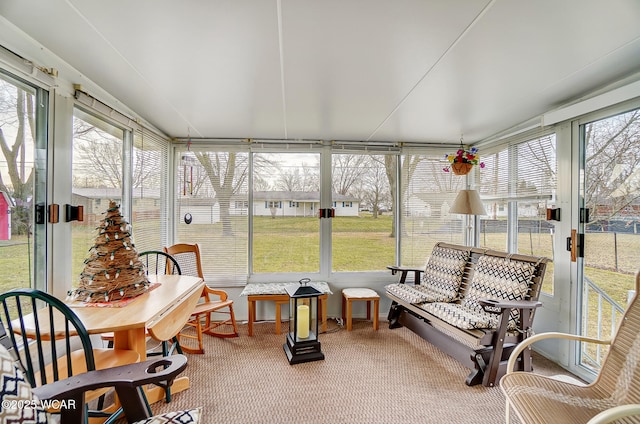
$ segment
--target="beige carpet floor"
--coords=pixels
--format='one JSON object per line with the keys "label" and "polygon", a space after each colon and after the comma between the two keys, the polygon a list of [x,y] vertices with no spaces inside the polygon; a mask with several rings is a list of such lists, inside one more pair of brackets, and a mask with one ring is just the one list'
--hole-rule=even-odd
{"label": "beige carpet floor", "polygon": [[405,328],[390,330],[383,321],[378,332],[373,331],[370,322],[356,321],[351,333],[330,320],[328,332],[320,335],[325,360],[293,365],[289,365],[283,350],[285,335],[274,335],[274,323],[267,322],[255,324],[253,337],[247,336],[247,325],[240,325],[240,338],[222,339],[205,336],[205,355],[188,355],[189,364],[183,375],[190,376],[191,389],[174,395],[171,403],[158,402],[152,406],[154,413],[203,406],[205,423],[495,423],[504,422],[504,397],[499,388],[469,387],[463,384],[469,370]]}

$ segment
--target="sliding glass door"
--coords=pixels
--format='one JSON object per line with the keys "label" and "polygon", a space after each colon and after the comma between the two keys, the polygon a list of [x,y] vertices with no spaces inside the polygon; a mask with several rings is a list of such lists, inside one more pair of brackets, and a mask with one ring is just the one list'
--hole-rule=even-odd
{"label": "sliding glass door", "polygon": [[46,217],[47,169],[46,138],[48,99],[48,92],[0,72],[0,269],[4,270],[0,283],[0,292],[19,287],[34,287],[44,289],[46,282]]}
{"label": "sliding glass door", "polygon": [[[579,124],[581,158],[579,207],[576,212],[578,219],[577,231],[573,235],[573,257],[577,263],[581,302],[581,318],[579,325],[584,336],[607,338],[613,334],[634,288],[634,274],[638,267],[638,253],[640,249],[640,148],[640,108],[611,116]],[[606,351],[604,347],[583,345],[579,352],[580,364],[591,369],[598,369]]]}

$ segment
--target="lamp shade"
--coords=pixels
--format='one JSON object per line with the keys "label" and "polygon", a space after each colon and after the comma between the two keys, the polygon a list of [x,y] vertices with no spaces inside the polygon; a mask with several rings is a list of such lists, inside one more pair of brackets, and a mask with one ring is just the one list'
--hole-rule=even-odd
{"label": "lamp shade", "polygon": [[487,215],[478,193],[476,190],[461,190],[458,194],[449,210],[449,213],[475,215]]}

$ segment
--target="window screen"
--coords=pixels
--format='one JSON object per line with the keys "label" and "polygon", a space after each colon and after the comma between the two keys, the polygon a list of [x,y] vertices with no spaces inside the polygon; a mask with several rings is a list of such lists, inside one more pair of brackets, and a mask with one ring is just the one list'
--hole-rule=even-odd
{"label": "window screen", "polygon": [[[518,142],[511,143],[484,156],[485,168],[480,174],[479,188],[488,216],[481,218],[480,239],[480,246],[512,252],[553,258],[553,236],[555,228],[552,221],[546,221],[546,209],[555,204],[557,181],[556,134],[549,134]],[[553,293],[553,270],[552,265],[547,269],[543,291]]]}
{"label": "window screen", "polygon": [[135,245],[138,252],[150,250],[161,250],[166,243],[166,212],[163,206],[166,196],[168,160],[168,140],[159,137],[147,131],[136,131],[134,135],[132,161],[132,210],[131,220]]}
{"label": "window screen", "polygon": [[463,228],[464,216],[449,213],[449,209],[458,191],[464,188],[465,177],[455,175],[451,172],[443,172],[443,168],[446,164],[440,154],[427,155],[414,154],[402,156],[400,178],[401,176],[400,194],[402,213],[400,218],[401,244],[401,264],[405,266],[424,266],[435,244],[440,241],[462,244],[464,236]]}
{"label": "window screen", "polygon": [[210,285],[246,284],[248,272],[248,164],[249,154],[245,152],[212,149],[205,147],[199,147],[195,150],[193,146],[188,150],[183,147],[176,149],[174,190],[175,190],[174,218],[176,223],[176,243],[199,243],[205,280]]}

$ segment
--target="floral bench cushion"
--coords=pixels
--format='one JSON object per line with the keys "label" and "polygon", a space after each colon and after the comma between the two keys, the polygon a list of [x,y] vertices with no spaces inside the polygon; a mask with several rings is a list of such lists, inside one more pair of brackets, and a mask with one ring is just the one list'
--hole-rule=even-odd
{"label": "floral bench cushion", "polygon": [[421,285],[393,284],[386,286],[386,290],[390,293],[410,303],[437,302],[450,302],[457,299],[459,290],[462,282],[465,265],[469,257],[469,251],[445,248],[439,246],[435,246],[425,267]]}
{"label": "floral bench cushion", "polygon": [[[486,309],[479,304],[479,299],[508,300],[516,301],[525,299],[528,295],[535,271],[535,264],[531,263],[512,261],[507,258],[503,258],[488,256],[483,256],[478,260],[470,287],[466,295],[459,304],[439,303],[422,303],[420,307],[435,316],[461,329],[496,329],[498,324],[498,316],[491,312],[491,308]],[[517,327],[519,316],[518,310],[511,310],[508,329],[512,330]]]}

